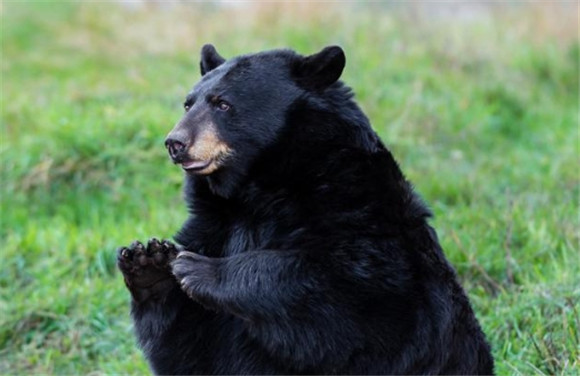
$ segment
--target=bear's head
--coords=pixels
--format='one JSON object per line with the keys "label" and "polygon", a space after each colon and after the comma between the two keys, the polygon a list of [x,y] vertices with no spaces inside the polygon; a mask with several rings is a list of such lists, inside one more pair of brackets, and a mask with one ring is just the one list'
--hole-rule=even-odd
{"label": "bear's head", "polygon": [[306,95],[310,96],[323,93],[326,89],[338,81],[345,64],[345,56],[341,48],[336,46],[327,47],[318,53],[310,56],[301,56],[290,50],[276,50],[241,56],[227,60],[220,56],[212,45],[206,45],[202,48],[200,65],[202,78],[187,96],[184,103],[185,113],[166,138],[165,144],[174,163],[179,164],[189,175],[206,176],[215,188],[229,180],[245,175],[249,167],[261,151],[274,143],[286,122],[287,112],[297,100]]}

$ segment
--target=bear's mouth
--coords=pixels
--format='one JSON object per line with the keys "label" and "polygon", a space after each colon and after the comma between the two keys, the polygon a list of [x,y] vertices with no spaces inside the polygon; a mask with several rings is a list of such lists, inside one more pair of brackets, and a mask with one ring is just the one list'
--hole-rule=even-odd
{"label": "bear's mouth", "polygon": [[211,160],[203,161],[188,161],[181,163],[181,167],[185,170],[191,172],[201,172],[206,169],[212,164],[213,160],[209,159]]}

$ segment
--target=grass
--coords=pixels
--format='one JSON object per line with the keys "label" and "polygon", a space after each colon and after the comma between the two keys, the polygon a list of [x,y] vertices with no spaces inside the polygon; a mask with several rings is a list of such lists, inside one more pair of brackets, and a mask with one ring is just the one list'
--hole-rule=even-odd
{"label": "grass", "polygon": [[181,171],[169,163],[162,141],[181,114],[181,99],[198,77],[198,54],[202,43],[213,42],[225,57],[274,47],[291,47],[306,55],[334,42],[342,45],[348,54],[344,80],[355,89],[359,103],[436,215],[433,221],[448,256],[458,272],[493,347],[498,374],[579,375],[580,364],[579,149],[578,107],[579,59],[577,7],[573,4],[457,5],[306,4],[267,4],[221,7],[214,4],[133,5],[123,6],[113,3],[3,2],[0,10],[2,27],[1,162],[0,374],[139,374],[149,372],[131,333],[127,293],[114,264],[114,249],[135,239],[171,236],[187,215],[181,199]]}

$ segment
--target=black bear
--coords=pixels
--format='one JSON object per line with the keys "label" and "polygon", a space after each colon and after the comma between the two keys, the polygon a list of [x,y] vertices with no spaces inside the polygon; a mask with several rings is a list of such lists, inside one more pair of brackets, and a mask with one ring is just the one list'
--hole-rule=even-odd
{"label": "black bear", "polygon": [[118,264],[132,297],[132,316],[138,341],[155,374],[492,374],[493,364],[490,349],[464,292],[443,253],[434,230],[426,223],[431,214],[412,188],[356,103],[351,90],[339,80],[346,61],[342,48],[333,46],[306,57],[289,50],[273,50],[224,60],[210,44],[202,48],[201,79],[184,100],[185,113],[164,142],[173,161],[185,170],[185,195],[190,215],[173,242],[152,239],[145,245],[138,242],[118,250]]}

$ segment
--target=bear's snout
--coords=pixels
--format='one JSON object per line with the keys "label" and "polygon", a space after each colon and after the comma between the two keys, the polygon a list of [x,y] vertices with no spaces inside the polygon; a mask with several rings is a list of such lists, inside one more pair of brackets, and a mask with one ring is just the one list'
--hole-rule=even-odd
{"label": "bear's snout", "polygon": [[168,150],[170,156],[175,163],[179,163],[183,161],[185,156],[186,146],[185,142],[182,141],[175,138],[168,137],[165,141],[165,145]]}

